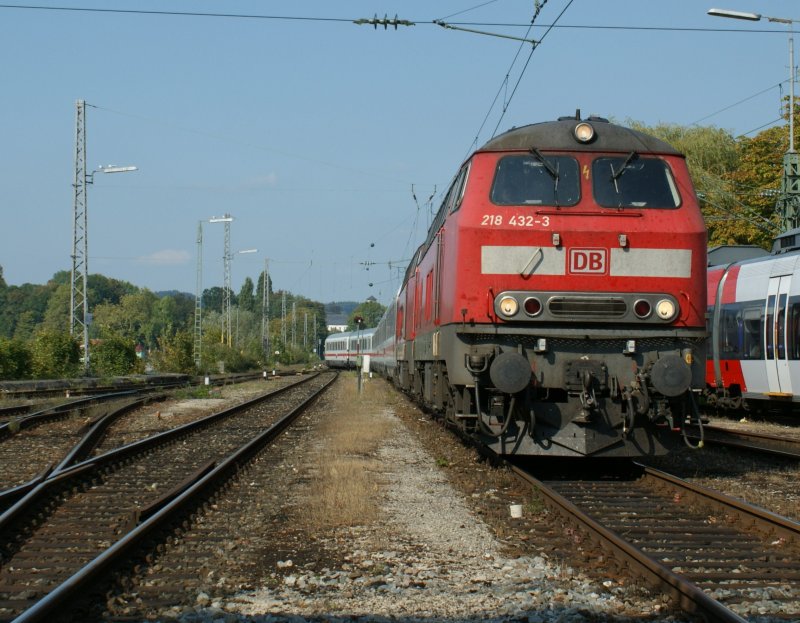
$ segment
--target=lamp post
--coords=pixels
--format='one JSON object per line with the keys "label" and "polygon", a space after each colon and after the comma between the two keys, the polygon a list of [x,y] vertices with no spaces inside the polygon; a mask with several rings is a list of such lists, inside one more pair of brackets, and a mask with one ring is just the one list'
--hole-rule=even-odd
{"label": "lamp post", "polygon": [[88,213],[87,186],[94,183],[94,174],[99,173],[121,173],[137,171],[137,166],[122,166],[110,165],[100,166],[87,174],[86,169],[85,102],[79,99],[77,106],[75,165],[73,215],[73,232],[70,306],[70,332],[74,337],[78,330],[82,331],[84,366],[84,372],[87,376],[90,372],[89,326],[91,322],[91,315],[89,311],[88,292]]}
{"label": "lamp post", "polygon": [[781,230],[785,232],[800,226],[800,158],[795,151],[794,140],[794,98],[795,74],[793,40],[793,23],[800,23],[800,20],[768,16],[756,13],[736,11],[713,8],[706,12],[712,16],[752,21],[759,21],[764,19],[770,22],[786,24],[788,28],[789,38],[789,63],[790,85],[789,108],[789,147],[783,158],[783,173],[781,189],[781,193],[776,203],[776,208],[781,217]]}

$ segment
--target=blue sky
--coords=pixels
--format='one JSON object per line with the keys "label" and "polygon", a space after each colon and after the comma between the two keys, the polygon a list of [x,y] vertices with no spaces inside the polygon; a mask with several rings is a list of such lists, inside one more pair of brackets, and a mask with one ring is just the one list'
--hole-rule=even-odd
{"label": "blue sky", "polygon": [[[140,14],[0,8],[0,120],[3,222],[0,228],[0,265],[9,284],[44,283],[57,271],[71,268],[75,119],[75,100],[86,100],[87,165],[137,165],[137,173],[97,175],[88,192],[89,270],[155,290],[195,291],[197,222],[230,212],[232,250],[259,249],[233,258],[232,279],[236,292],[247,275],[255,280],[268,257],[274,286],[318,300],[362,300],[371,295],[386,303],[397,288],[402,267],[424,236],[430,217],[426,199],[443,191],[475,140],[482,145],[494,132],[581,111],[617,119],[719,126],[739,135],[777,122],[782,94],[788,94],[788,39],[785,25],[709,17],[705,10],[715,7],[800,19],[800,7],[791,0],[670,0],[548,0],[537,19],[534,37],[541,39],[502,118],[501,107],[515,86],[531,47],[512,40],[443,29],[429,22],[441,18],[481,30],[523,37],[532,16],[532,2],[517,0],[452,0],[442,1],[130,0],[39,0],[39,6],[350,19],[395,16],[418,24],[389,30],[349,22]],[[204,225],[204,287],[222,284],[223,226]]]}

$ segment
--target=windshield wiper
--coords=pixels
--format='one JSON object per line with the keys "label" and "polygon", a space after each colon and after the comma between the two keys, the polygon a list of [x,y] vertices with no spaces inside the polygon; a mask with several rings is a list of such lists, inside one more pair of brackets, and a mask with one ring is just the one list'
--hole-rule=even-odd
{"label": "windshield wiper", "polygon": [[544,167],[553,179],[557,182],[559,177],[558,171],[548,162],[540,151],[536,148],[532,146],[529,151]]}
{"label": "windshield wiper", "polygon": [[626,158],[622,164],[619,170],[614,171],[613,164],[611,168],[612,171],[611,180],[615,182],[624,173],[626,169],[634,160],[638,159],[639,155],[633,150]]}
{"label": "windshield wiper", "polygon": [[541,152],[533,146],[529,151],[543,166],[548,173],[552,178],[554,182],[554,186],[553,190],[554,196],[554,200],[557,206],[559,205],[558,196],[559,176],[559,172],[558,168],[553,166],[550,162],[548,162]]}

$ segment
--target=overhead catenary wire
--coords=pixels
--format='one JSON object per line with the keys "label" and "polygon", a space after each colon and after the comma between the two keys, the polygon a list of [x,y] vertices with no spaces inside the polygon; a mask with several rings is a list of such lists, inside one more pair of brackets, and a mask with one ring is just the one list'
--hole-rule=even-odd
{"label": "overhead catenary wire", "polygon": [[[29,4],[5,4],[0,4],[0,9],[63,12],[153,16],[168,17],[183,17],[221,19],[241,19],[275,21],[316,22],[335,24],[352,24],[365,18],[283,15],[235,13],[192,11],[156,10],[86,7],[52,6]],[[785,36],[785,31],[765,28],[707,28],[685,27],[643,26],[577,24],[558,24],[554,23],[536,25],[535,28],[554,29],[618,30],[627,31],[642,31],[716,33],[748,33],[779,34]],[[531,24],[508,22],[451,22],[452,25],[465,26],[528,28]],[[403,20],[414,24],[435,25],[437,20],[429,19]],[[492,3],[497,0],[491,0],[452,15],[458,15]]]}
{"label": "overhead catenary wire", "polygon": [[[553,24],[544,33],[539,40],[537,45],[533,46],[529,55],[514,87],[503,108],[502,113],[491,136],[495,136],[499,127],[523,77],[533,55],[533,54],[546,37],[551,31],[553,26],[557,23],[570,7],[574,0],[569,0],[566,5],[559,14]],[[534,18],[538,15],[539,11],[544,4],[537,4],[537,11]]]}

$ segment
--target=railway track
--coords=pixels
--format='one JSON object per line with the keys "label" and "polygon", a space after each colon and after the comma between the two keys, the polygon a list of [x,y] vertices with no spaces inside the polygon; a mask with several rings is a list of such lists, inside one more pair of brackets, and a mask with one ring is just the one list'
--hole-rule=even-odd
{"label": "railway track", "polygon": [[[800,438],[791,436],[780,436],[733,429],[723,427],[704,425],[702,431],[703,442],[740,449],[744,449],[779,457],[800,460]],[[702,438],[698,428],[690,425],[687,430],[687,436],[696,441]]]}
{"label": "railway track", "polygon": [[713,621],[741,623],[751,617],[765,616],[797,621],[800,614],[800,524],[644,466],[636,466],[636,474],[601,480],[562,479],[541,481],[522,468],[512,467],[517,474],[540,491],[547,505],[605,555],[610,555],[619,568],[638,575],[651,585],[667,592],[689,613],[699,613]]}
{"label": "railway track", "polygon": [[[65,404],[18,420],[16,432],[12,432],[9,425],[0,426],[0,463],[4,468],[0,473],[0,511],[8,507],[5,501],[9,499],[8,490],[30,483],[57,466],[63,468],[68,465],[63,460],[70,455],[70,462],[76,462],[85,457],[89,449],[84,438],[91,431],[96,441],[110,423],[128,411],[163,396],[134,397],[127,393],[113,396],[115,402],[99,406],[93,399],[83,400],[78,404]],[[81,444],[86,450],[75,450],[77,444]]]}
{"label": "railway track", "polygon": [[75,585],[89,586],[121,556],[131,556],[132,540],[152,538],[154,520],[177,504],[190,504],[185,496],[222,468],[233,469],[238,459],[228,458],[232,453],[246,446],[279,419],[289,407],[305,401],[324,387],[332,375],[316,375],[296,384],[265,395],[209,417],[123,447],[74,466],[47,480],[0,517],[0,622],[19,616],[20,621],[44,620],[62,604],[74,598]]}

